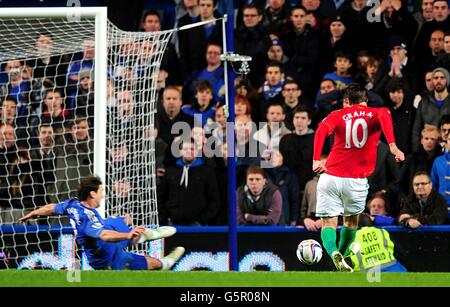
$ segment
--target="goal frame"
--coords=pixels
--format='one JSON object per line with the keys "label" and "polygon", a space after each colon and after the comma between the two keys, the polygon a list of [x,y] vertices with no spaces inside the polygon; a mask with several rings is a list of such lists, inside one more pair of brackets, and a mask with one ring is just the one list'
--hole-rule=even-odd
{"label": "goal frame", "polygon": [[[94,173],[102,179],[102,182],[106,183],[106,142],[107,120],[106,116],[107,112],[107,66],[108,54],[107,7],[69,7],[37,8],[2,8],[0,11],[0,18],[61,18],[67,18],[69,22],[81,18],[95,18],[95,35],[94,39],[95,43],[95,64],[94,66],[95,80],[94,102],[95,100],[94,115]],[[105,217],[105,200],[101,204],[97,209],[102,217]]]}

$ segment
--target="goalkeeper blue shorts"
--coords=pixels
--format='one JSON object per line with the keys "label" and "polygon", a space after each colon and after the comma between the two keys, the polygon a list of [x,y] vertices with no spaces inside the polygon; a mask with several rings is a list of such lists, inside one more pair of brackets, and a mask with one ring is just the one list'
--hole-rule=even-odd
{"label": "goalkeeper blue shorts", "polygon": [[112,267],[111,265],[112,270],[148,270],[147,261],[145,257],[146,256],[143,256],[131,253],[121,250],[122,251],[117,251],[112,262]]}

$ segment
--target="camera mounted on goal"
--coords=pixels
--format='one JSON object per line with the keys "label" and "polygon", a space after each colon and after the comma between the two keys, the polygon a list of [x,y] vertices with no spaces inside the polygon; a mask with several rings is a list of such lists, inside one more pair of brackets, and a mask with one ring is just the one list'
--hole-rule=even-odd
{"label": "camera mounted on goal", "polygon": [[[222,54],[220,57],[221,61],[223,61],[230,62],[231,66],[236,74],[242,75],[245,77],[249,72],[250,74],[250,70],[248,62],[249,62],[253,59],[249,56],[236,54],[235,53],[227,52],[229,53]],[[236,62],[241,62],[240,66],[237,70],[233,64]]]}

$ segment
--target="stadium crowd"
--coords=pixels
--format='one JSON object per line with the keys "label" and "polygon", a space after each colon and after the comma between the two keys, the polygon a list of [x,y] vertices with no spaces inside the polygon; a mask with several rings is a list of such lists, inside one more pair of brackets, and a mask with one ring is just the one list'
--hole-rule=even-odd
{"label": "stadium crowd", "polygon": [[[329,113],[342,107],[342,91],[351,83],[361,83],[368,92],[368,106],[389,108],[392,115],[397,146],[408,156],[400,166],[389,153],[388,145],[382,139],[379,144],[376,170],[369,180],[370,185],[367,212],[361,222],[367,225],[402,225],[413,228],[423,225],[449,224],[450,190],[450,99],[448,91],[450,83],[450,13],[448,0],[425,0],[419,1],[383,0],[378,8],[367,7],[367,0],[257,0],[237,1],[234,40],[235,53],[251,56],[250,74],[236,77],[235,87],[237,194],[238,225],[279,225],[302,226],[313,232],[321,229],[320,221],[315,215],[316,188],[318,177],[312,171],[314,133],[317,126]],[[60,201],[71,196],[80,178],[92,172],[92,141],[94,89],[92,70],[94,63],[93,40],[85,39],[83,55],[71,55],[71,60],[46,54],[31,61],[10,60],[1,65],[0,184],[0,220],[2,224],[12,223],[26,211],[51,201]],[[218,19],[203,26],[177,32],[164,54],[158,79],[159,98],[155,122],[158,207],[160,224],[177,225],[227,225],[227,140],[224,104],[224,70],[222,60],[222,20]],[[183,0],[178,5],[177,26],[221,18],[225,1],[207,0]],[[114,91],[114,79],[108,78],[108,108],[125,123],[133,111],[134,101],[147,98],[135,96],[128,90]],[[110,139],[107,144],[111,162],[121,167],[130,159],[127,144]],[[142,32],[161,31],[163,18],[159,11],[150,9],[142,14]],[[115,197],[126,197],[133,182],[125,178],[108,179],[107,186]],[[186,123],[192,128],[190,138],[182,139],[171,131],[176,123]],[[47,49],[54,39],[50,33],[41,33],[36,39],[36,48]],[[178,142],[179,158],[171,151],[173,142]],[[333,141],[331,137],[321,158],[325,159]],[[208,140],[214,140],[214,146],[208,146]]]}

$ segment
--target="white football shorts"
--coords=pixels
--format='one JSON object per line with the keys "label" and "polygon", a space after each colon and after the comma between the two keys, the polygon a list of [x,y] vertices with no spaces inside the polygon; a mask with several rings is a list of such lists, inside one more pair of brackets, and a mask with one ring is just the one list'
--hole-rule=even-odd
{"label": "white football shorts", "polygon": [[363,212],[365,208],[369,185],[367,178],[346,178],[338,177],[324,173],[320,175],[317,187],[317,198],[316,217],[332,217],[341,215],[348,216],[359,214]]}

